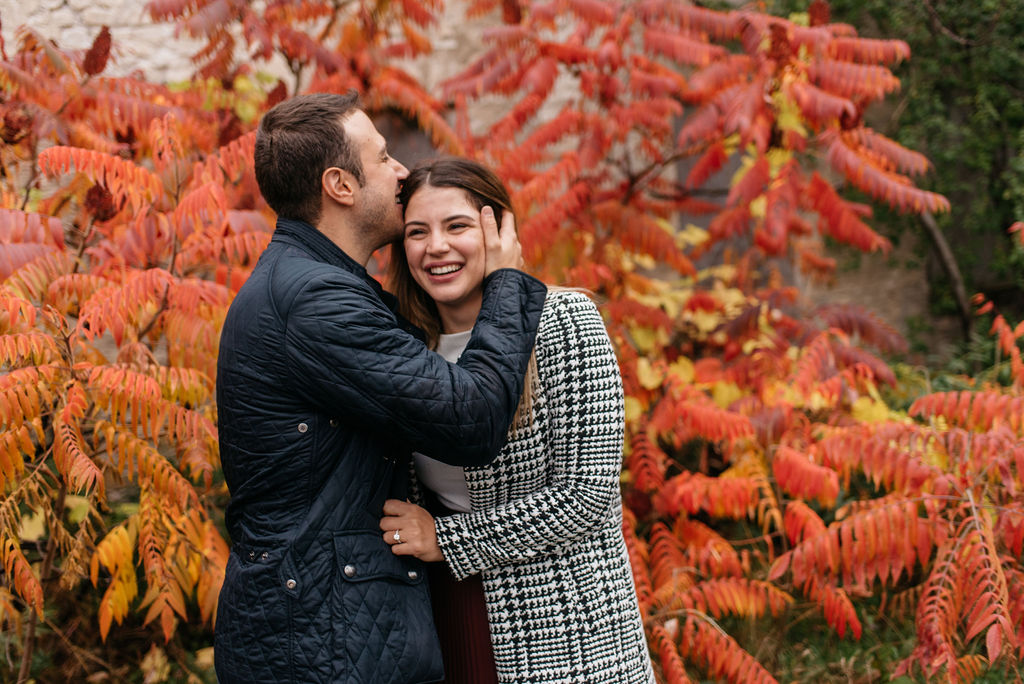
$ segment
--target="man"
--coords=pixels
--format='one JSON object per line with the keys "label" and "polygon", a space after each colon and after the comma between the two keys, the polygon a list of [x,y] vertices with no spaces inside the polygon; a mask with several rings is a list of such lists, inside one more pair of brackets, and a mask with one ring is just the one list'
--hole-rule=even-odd
{"label": "man", "polygon": [[456,366],[433,354],[392,311],[393,300],[364,270],[371,252],[402,235],[402,209],[395,198],[408,170],[389,156],[385,142],[352,96],[314,94],[282,102],[263,116],[255,144],[255,173],[262,193],[279,218],[273,239],[229,309],[222,332],[217,379],[220,448],[225,478],[232,497],[226,515],[233,546],[219,600],[215,639],[216,672],[221,682],[430,682],[443,676],[422,567],[392,554],[377,528],[385,498],[401,497],[412,448],[453,464],[483,465],[497,454],[517,405],[545,295],[544,285],[517,270],[521,254],[512,227],[498,231],[491,214],[484,216],[488,272],[483,305],[470,345]]}

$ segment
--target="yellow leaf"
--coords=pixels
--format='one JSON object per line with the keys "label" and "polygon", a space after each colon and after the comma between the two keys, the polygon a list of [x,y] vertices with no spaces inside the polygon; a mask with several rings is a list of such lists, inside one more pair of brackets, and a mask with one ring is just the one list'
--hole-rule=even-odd
{"label": "yellow leaf", "polygon": [[248,100],[244,100],[236,103],[234,110],[239,119],[245,122],[250,122],[255,120],[259,113],[259,109],[256,103]]}
{"label": "yellow leaf", "polygon": [[868,396],[861,396],[856,399],[851,410],[852,415],[856,420],[866,423],[874,423],[886,421],[889,417],[889,408],[882,402],[874,399]]}
{"label": "yellow leaf", "polygon": [[[725,307],[727,311],[739,311],[747,305],[748,301],[748,297],[743,291],[736,288],[716,287],[714,290],[714,295]],[[730,279],[735,277],[735,268],[731,266],[731,269],[721,270],[722,278]]]}
{"label": "yellow leaf", "polygon": [[680,379],[685,383],[692,383],[695,375],[695,368],[693,363],[688,357],[680,357],[669,366],[669,373],[673,376]]}
{"label": "yellow leaf", "polygon": [[674,225],[666,219],[658,217],[654,217],[654,222],[665,231],[668,235],[675,235],[676,231]]}
{"label": "yellow leaf", "polygon": [[259,92],[256,85],[251,78],[245,75],[240,75],[235,77],[233,84],[233,88],[236,93],[243,95],[251,94],[255,92]]}
{"label": "yellow leaf", "polygon": [[[737,169],[733,174],[730,181],[730,187],[734,186],[741,181],[754,165],[757,160],[759,155],[755,154],[746,154],[741,158],[739,167]],[[749,146],[746,150],[750,151]]]}
{"label": "yellow leaf", "polygon": [[65,499],[65,508],[70,524],[77,525],[87,516],[90,509],[89,500],[85,497],[74,495],[67,495]]}
{"label": "yellow leaf", "polygon": [[690,313],[688,317],[691,320],[701,333],[706,334],[719,327],[722,321],[722,317],[719,313],[711,311],[698,310]]}
{"label": "yellow leaf", "polygon": [[646,354],[655,349],[659,341],[659,335],[657,330],[642,326],[631,326],[629,330],[634,342],[641,354]]}
{"label": "yellow leaf", "polygon": [[676,318],[681,307],[690,296],[689,292],[682,294],[676,291],[668,290],[663,283],[656,281],[652,281],[652,285],[661,290],[655,294],[649,294],[637,293],[632,296],[640,303],[655,308],[661,308],[671,318]]}
{"label": "yellow leaf", "polygon": [[766,196],[762,194],[750,202],[749,206],[751,217],[759,219],[763,219],[766,214],[766,206],[767,200]]}
{"label": "yellow leaf", "polygon": [[[792,150],[781,148],[772,148],[765,155],[769,162],[770,170],[770,174],[773,178],[777,176],[780,169],[793,158],[793,154]],[[802,134],[806,136],[806,131],[800,126]]]}
{"label": "yellow leaf", "polygon": [[[773,98],[777,113],[776,124],[779,129],[785,131],[792,131],[806,138],[808,134],[803,122],[803,117],[799,106],[790,98],[778,91]],[[792,155],[792,151],[779,149],[778,152],[784,152],[785,155],[776,154],[774,160],[772,156],[773,150],[768,153],[769,159],[774,176],[777,171]]]}
{"label": "yellow leaf", "polygon": [[136,515],[139,510],[139,504],[136,502],[121,502],[113,506],[113,509],[116,514],[123,517],[130,517]]}
{"label": "yellow leaf", "polygon": [[696,281],[708,279],[714,279],[724,281],[730,281],[734,279],[736,274],[737,269],[735,265],[727,264],[721,264],[698,270]]}
{"label": "yellow leaf", "polygon": [[782,383],[773,383],[772,386],[776,394],[774,395],[768,395],[766,392],[766,396],[773,396],[772,402],[773,404],[782,402],[787,403],[795,407],[803,406],[802,395],[794,388],[792,384]]}
{"label": "yellow leaf", "polygon": [[658,369],[654,368],[647,358],[640,358],[637,363],[637,376],[640,383],[645,389],[656,389],[661,386],[664,378],[663,373]]}
{"label": "yellow leaf", "polygon": [[828,398],[818,391],[814,391],[808,399],[805,406],[812,410],[817,411],[832,408],[835,400]]}
{"label": "yellow leaf", "polygon": [[659,263],[651,256],[647,254],[636,253],[632,255],[633,262],[640,267],[647,270],[653,270]]}
{"label": "yellow leaf", "polygon": [[809,13],[805,12],[794,12],[789,15],[789,20],[793,23],[805,27],[810,25]]}
{"label": "yellow leaf", "polygon": [[708,241],[709,237],[708,231],[689,222],[684,228],[676,234],[676,241],[683,247],[688,247],[700,245]]}
{"label": "yellow leaf", "polygon": [[771,339],[767,340],[762,336],[758,338],[748,339],[743,343],[741,348],[744,354],[749,355],[758,349],[771,347]]}
{"label": "yellow leaf", "polygon": [[743,396],[743,392],[735,383],[729,382],[717,382],[712,385],[711,391],[713,399],[718,406],[724,409]]}
{"label": "yellow leaf", "polygon": [[42,539],[46,533],[45,517],[41,511],[34,510],[29,513],[22,516],[21,521],[21,529],[19,533],[19,538],[23,541],[36,541]]}
{"label": "yellow leaf", "polygon": [[640,419],[643,415],[644,409],[643,405],[637,398],[628,395],[625,399],[625,418],[628,423],[633,423]]}
{"label": "yellow leaf", "polygon": [[723,141],[725,151],[727,156],[731,156],[738,148],[742,139],[739,133],[734,133],[727,136]]}
{"label": "yellow leaf", "polygon": [[928,464],[944,470],[948,467],[948,456],[946,450],[940,445],[938,441],[934,439],[930,439],[922,456],[923,460]]}
{"label": "yellow leaf", "polygon": [[199,649],[194,654],[195,660],[195,664],[197,667],[207,671],[212,670],[214,663],[214,652],[213,646]]}

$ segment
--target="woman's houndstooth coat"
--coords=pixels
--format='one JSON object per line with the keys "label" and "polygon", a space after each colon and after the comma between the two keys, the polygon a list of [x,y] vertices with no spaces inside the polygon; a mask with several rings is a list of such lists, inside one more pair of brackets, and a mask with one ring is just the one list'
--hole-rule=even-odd
{"label": "woman's houndstooth coat", "polygon": [[457,579],[481,572],[499,682],[652,683],[654,679],[623,535],[620,477],[624,427],[623,391],[617,361],[600,315],[594,303],[581,292],[555,291],[549,293],[542,315],[536,346],[539,386],[536,390],[532,425],[518,428],[495,461],[484,467],[465,468],[472,512],[436,519],[438,542],[450,569]]}

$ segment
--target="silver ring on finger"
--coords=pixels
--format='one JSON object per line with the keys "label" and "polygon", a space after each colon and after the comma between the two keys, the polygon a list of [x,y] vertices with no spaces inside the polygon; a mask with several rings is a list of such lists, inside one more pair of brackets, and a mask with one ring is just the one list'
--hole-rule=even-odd
{"label": "silver ring on finger", "polygon": [[392,537],[394,541],[398,544],[401,544],[402,542],[399,530],[395,530],[395,531]]}

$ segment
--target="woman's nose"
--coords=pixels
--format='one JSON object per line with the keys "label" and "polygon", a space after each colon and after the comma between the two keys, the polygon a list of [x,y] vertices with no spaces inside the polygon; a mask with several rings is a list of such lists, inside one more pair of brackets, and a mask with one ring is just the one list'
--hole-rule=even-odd
{"label": "woman's nose", "polygon": [[447,251],[448,247],[447,239],[443,231],[431,231],[428,240],[427,248],[428,252],[435,254]]}

